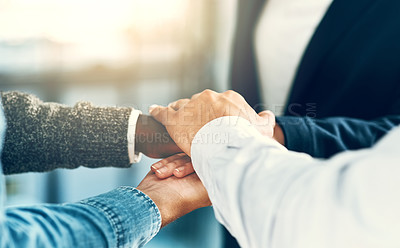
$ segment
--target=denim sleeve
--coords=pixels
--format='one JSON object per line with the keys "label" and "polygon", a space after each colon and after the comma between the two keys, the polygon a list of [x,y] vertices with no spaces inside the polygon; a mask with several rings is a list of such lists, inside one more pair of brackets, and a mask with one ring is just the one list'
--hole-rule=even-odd
{"label": "denim sleeve", "polygon": [[72,204],[54,205],[45,205],[26,207],[14,207],[5,209],[1,217],[1,247],[100,247],[142,247],[159,231],[161,224],[161,218],[158,208],[151,199],[139,190],[129,187],[121,187],[107,193]]}
{"label": "denim sleeve", "polygon": [[354,150],[372,147],[376,143],[392,129],[400,124],[400,115],[394,115],[372,120],[365,120],[342,117],[336,117],[321,119],[316,119],[305,117],[295,117],[287,116],[277,117],[277,122],[282,129],[285,137],[285,145],[289,150],[306,153],[318,158],[328,158],[337,153],[348,150]]}

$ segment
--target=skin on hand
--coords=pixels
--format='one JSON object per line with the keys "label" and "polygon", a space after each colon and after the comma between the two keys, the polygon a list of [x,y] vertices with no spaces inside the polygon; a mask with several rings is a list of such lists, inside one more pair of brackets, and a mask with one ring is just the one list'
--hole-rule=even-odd
{"label": "skin on hand", "polygon": [[163,125],[150,116],[143,115],[139,115],[136,127],[135,138],[135,150],[144,154],[149,157],[154,158],[163,158],[168,157],[174,154],[181,152],[181,150],[175,143],[171,138],[166,129]]}
{"label": "skin on hand", "polygon": [[194,137],[201,127],[214,119],[225,116],[239,116],[248,120],[253,126],[259,130],[261,134],[272,138],[274,133],[275,121],[275,117],[273,113],[269,111],[263,111],[258,115],[254,110],[245,100],[241,95],[233,91],[227,91],[223,93],[217,93],[210,90],[206,90],[201,93],[195,95],[190,99],[182,99],[170,104],[168,107],[154,106],[150,107],[150,113],[153,117],[164,125],[172,138],[182,151],[190,156],[191,145]]}
{"label": "skin on hand", "polygon": [[153,172],[149,172],[139,185],[137,189],[149,196],[156,204],[160,211],[162,219],[162,227],[189,213],[194,210],[204,207],[211,206],[211,204],[206,190],[197,175],[195,173],[183,178],[170,177],[162,180],[158,178]]}
{"label": "skin on hand", "polygon": [[191,158],[184,153],[179,153],[181,154],[177,154],[153,164],[151,167],[151,169],[155,174],[158,178],[163,179],[167,178],[171,176],[174,176],[178,178],[182,178],[195,172],[193,166],[191,162]]}
{"label": "skin on hand", "polygon": [[274,132],[273,139],[274,139],[282,145],[285,146],[285,137],[282,129],[277,123],[274,128]]}

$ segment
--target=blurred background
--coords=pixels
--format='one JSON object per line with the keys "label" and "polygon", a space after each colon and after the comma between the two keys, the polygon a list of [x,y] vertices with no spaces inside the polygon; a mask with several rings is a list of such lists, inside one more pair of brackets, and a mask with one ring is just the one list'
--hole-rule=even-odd
{"label": "blurred background", "polygon": [[[70,105],[82,100],[89,101],[99,105],[116,106],[132,106],[146,113],[149,106],[155,103],[166,104],[179,98],[188,97],[206,88],[222,91],[227,88],[227,78],[236,7],[236,0],[84,0],[0,0],[0,91],[17,90],[35,94],[45,101],[55,101]],[[95,170],[82,168],[73,171],[59,170],[49,173],[38,174],[32,173],[7,177],[8,205],[32,204],[45,202],[54,203],[75,201],[107,191],[121,185],[129,185],[136,186],[148,171],[154,160],[144,157],[141,162],[128,169],[118,169],[108,168]],[[147,247],[221,247],[220,229],[216,222],[211,208],[199,210],[181,219],[164,229]]]}

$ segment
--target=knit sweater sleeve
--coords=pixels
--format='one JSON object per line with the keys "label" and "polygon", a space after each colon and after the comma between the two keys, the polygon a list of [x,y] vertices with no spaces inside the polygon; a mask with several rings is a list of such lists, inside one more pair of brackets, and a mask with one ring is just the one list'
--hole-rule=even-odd
{"label": "knit sweater sleeve", "polygon": [[96,107],[87,102],[79,102],[73,107],[63,105],[55,103],[44,103],[34,96],[17,92],[7,92],[1,94],[1,98],[7,123],[7,128],[2,156],[3,170],[4,174],[10,174],[28,172],[41,172],[48,171],[58,168],[76,168],[80,166],[91,167],[129,167],[129,163],[127,134],[129,117],[131,112],[131,108],[101,107]]}

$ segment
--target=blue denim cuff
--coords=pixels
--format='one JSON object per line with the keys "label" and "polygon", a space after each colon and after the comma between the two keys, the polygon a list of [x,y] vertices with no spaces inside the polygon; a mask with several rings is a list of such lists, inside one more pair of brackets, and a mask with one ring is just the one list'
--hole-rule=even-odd
{"label": "blue denim cuff", "polygon": [[142,192],[132,187],[121,187],[107,193],[81,201],[80,203],[94,207],[107,217],[114,231],[116,242],[115,240],[116,247],[140,247],[144,245],[152,239],[157,234],[161,227],[161,215],[158,208],[151,198],[146,195]]}

